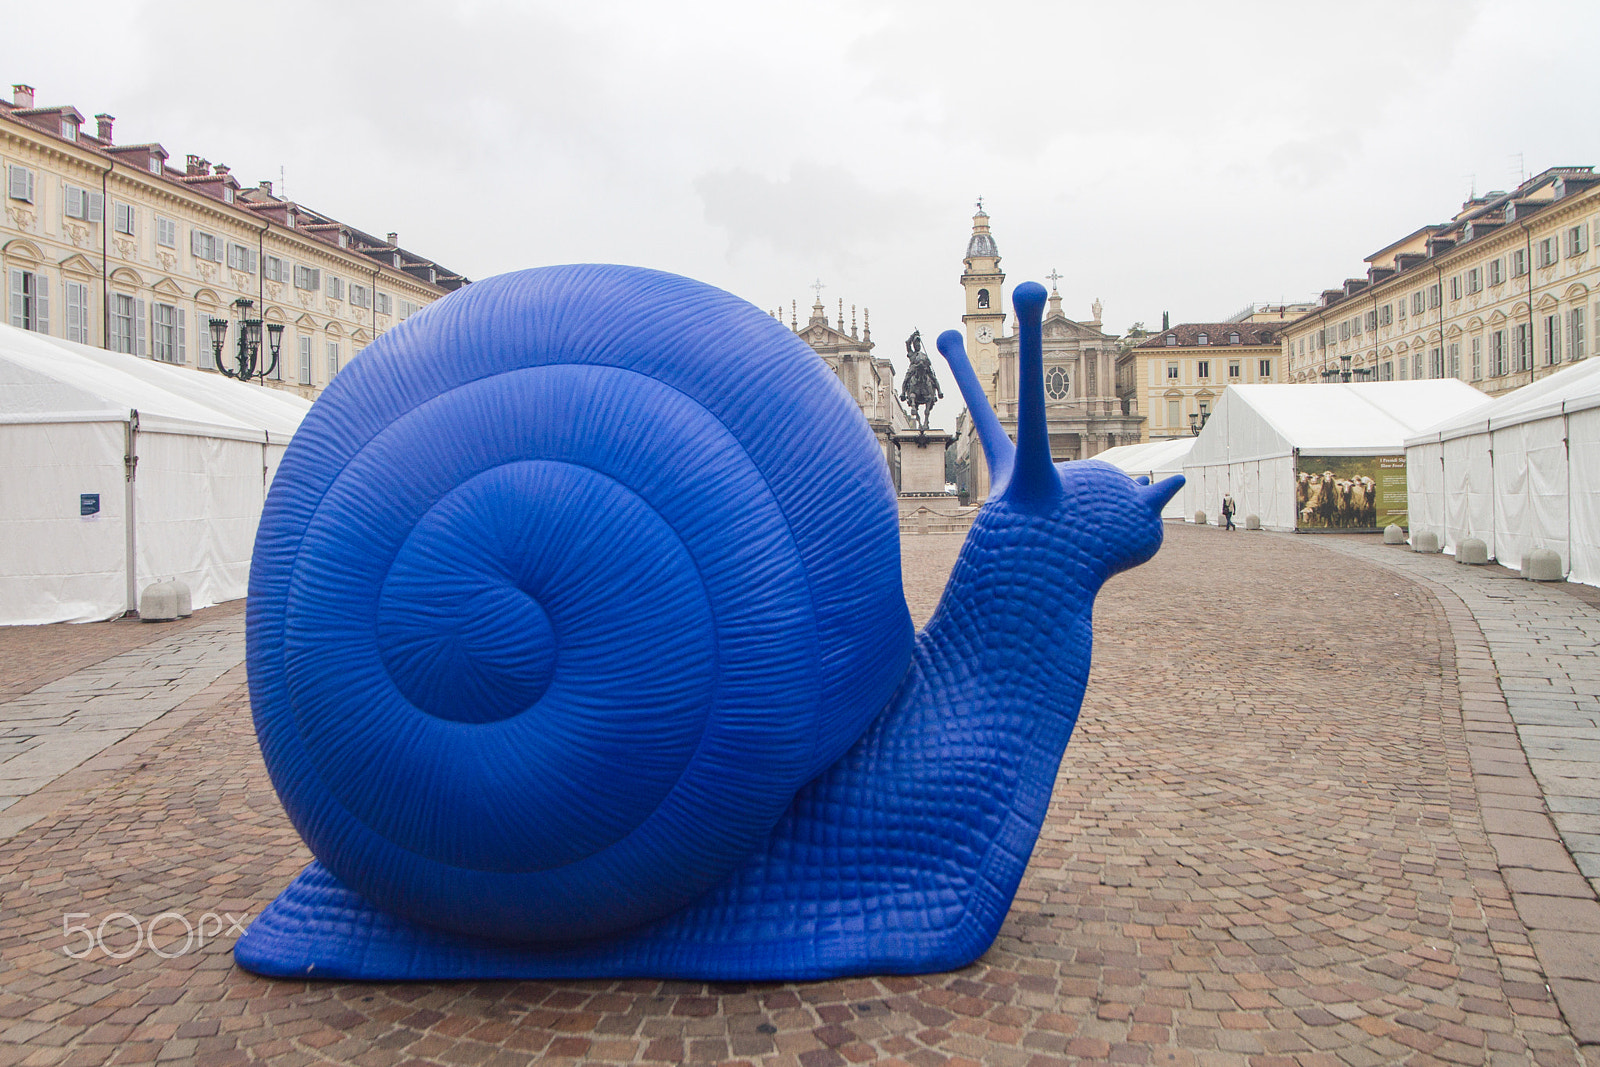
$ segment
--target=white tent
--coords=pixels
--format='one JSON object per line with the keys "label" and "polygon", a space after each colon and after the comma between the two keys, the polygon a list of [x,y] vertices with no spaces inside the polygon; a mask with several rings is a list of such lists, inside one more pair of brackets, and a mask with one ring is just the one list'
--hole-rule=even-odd
{"label": "white tent", "polygon": [[1482,392],[1455,379],[1321,384],[1264,384],[1227,387],[1184,464],[1183,512],[1189,517],[1202,510],[1216,522],[1224,493],[1234,496],[1239,517],[1255,513],[1264,528],[1279,530],[1352,530],[1381,528],[1393,521],[1405,526],[1406,493],[1405,440],[1428,426],[1485,404]]}
{"label": "white tent", "polygon": [[256,526],[270,477],[311,402],[285,393],[0,325],[0,625],[107,619],[137,606],[138,593],[155,581],[178,577],[190,587],[196,608],[245,595]]}
{"label": "white tent", "polygon": [[[1114,447],[1091,457],[1110,464],[1134,477],[1144,476],[1155,482],[1183,473],[1183,465],[1197,438],[1188,436]],[[1173,498],[1163,509],[1162,518],[1180,518],[1185,514],[1181,494]]]}
{"label": "white tent", "polygon": [[1540,546],[1558,551],[1572,581],[1600,585],[1600,360],[1591,359],[1560,370],[1462,415],[1441,422],[1405,441],[1410,469],[1424,474],[1411,482],[1412,530],[1433,530],[1452,555],[1460,541],[1473,536],[1486,542],[1490,556],[1506,567],[1519,568],[1526,553]]}

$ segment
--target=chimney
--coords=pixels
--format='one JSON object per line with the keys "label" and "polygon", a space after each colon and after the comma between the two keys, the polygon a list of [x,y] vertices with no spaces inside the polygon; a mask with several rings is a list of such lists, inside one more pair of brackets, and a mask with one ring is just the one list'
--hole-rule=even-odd
{"label": "chimney", "polygon": [[230,168],[226,165],[220,163],[215,165],[214,172],[217,177],[226,177],[230,172]]}
{"label": "chimney", "polygon": [[109,146],[113,140],[113,128],[114,116],[104,113],[100,113],[95,116],[97,123],[97,138]]}
{"label": "chimney", "polygon": [[259,189],[269,197],[273,195],[273,183],[269,180],[263,180],[259,182]]}
{"label": "chimney", "polygon": [[398,236],[397,232],[389,232],[386,236],[387,243],[391,246],[398,246]]}
{"label": "chimney", "polygon": [[210,173],[210,165],[208,161],[194,154],[187,154],[186,176],[202,176]]}
{"label": "chimney", "polygon": [[35,92],[34,87],[21,83],[12,85],[14,97],[13,101],[15,108],[26,109],[34,108]]}

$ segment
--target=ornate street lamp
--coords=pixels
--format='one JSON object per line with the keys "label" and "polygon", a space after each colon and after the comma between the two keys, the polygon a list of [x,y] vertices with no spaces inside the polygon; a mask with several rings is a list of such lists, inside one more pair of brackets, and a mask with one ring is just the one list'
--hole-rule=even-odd
{"label": "ornate street lamp", "polygon": [[1321,376],[1324,382],[1331,382],[1336,381],[1348,384],[1352,379],[1365,380],[1376,375],[1376,368],[1352,368],[1352,354],[1341,354],[1340,359],[1341,367],[1337,369],[1329,369],[1321,372]]}
{"label": "ornate street lamp", "polygon": [[1201,432],[1209,417],[1210,412],[1190,413],[1188,416],[1190,424],[1191,435],[1197,436]]}
{"label": "ornate street lamp", "polygon": [[254,302],[247,298],[240,298],[234,301],[238,323],[236,366],[231,369],[222,358],[230,322],[222,318],[210,318],[208,322],[216,365],[227,376],[245,381],[255,378],[262,381],[274,372],[278,364],[284,326],[280,323],[267,324],[270,362],[263,364],[261,356],[262,319],[249,317]]}

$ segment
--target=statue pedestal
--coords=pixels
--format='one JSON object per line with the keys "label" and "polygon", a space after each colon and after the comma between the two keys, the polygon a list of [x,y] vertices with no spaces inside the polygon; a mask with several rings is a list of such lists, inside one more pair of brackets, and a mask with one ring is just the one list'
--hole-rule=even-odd
{"label": "statue pedestal", "polygon": [[901,431],[896,438],[900,462],[900,490],[898,498],[902,532],[961,532],[969,526],[976,508],[962,507],[956,494],[946,490],[945,459],[947,449],[953,440],[952,434],[939,428],[925,431]]}

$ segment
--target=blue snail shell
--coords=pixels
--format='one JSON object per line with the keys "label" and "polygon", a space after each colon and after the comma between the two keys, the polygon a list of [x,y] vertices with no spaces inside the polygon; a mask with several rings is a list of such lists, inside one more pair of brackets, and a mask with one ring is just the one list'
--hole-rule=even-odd
{"label": "blue snail shell", "polygon": [[461,289],[383,336],[339,374],[304,421],[273,482],[258,530],[248,605],[248,664],[256,727],[270,776],[295,826],[327,869],[370,901],[418,922],[497,940],[552,941],[600,936],[675,911],[724,877],[767,835],[799,787],[841,756],[891,696],[909,661],[912,633],[901,590],[896,505],[882,455],[855,404],[825,365],[782,324],[732,295],[682,277],[635,268],[580,264],[503,275]]}

